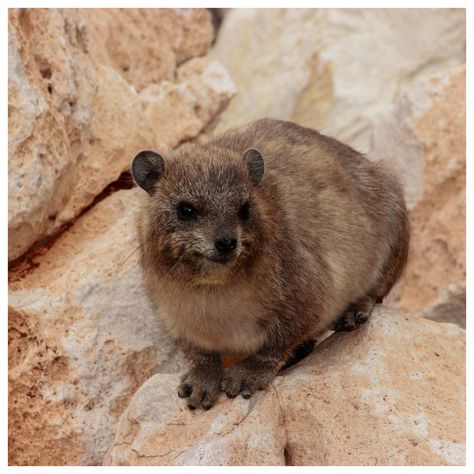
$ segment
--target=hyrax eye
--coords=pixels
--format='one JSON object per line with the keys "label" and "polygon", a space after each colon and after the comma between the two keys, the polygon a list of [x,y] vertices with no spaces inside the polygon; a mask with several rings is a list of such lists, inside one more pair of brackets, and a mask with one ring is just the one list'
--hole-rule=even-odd
{"label": "hyrax eye", "polygon": [[240,207],[239,212],[239,217],[243,220],[248,220],[250,216],[250,204],[251,203],[247,202]]}
{"label": "hyrax eye", "polygon": [[177,210],[178,218],[181,220],[191,220],[196,218],[197,216],[197,211],[195,207],[190,204],[185,202],[182,202],[178,204]]}

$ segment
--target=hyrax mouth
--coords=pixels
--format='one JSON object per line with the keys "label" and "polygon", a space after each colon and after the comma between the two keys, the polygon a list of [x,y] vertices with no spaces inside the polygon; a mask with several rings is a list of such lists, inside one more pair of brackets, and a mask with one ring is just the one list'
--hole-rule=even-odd
{"label": "hyrax mouth", "polygon": [[225,265],[234,259],[234,255],[221,255],[223,256],[211,257],[205,257],[212,262],[219,263],[217,264]]}

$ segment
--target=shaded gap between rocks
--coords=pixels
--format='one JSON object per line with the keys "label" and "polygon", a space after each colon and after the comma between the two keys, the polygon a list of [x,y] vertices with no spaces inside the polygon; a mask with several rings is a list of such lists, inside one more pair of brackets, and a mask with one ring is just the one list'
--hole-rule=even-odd
{"label": "shaded gap between rocks", "polygon": [[121,190],[130,189],[135,186],[130,170],[126,170],[114,181],[110,183],[98,194],[94,198],[75,218],[61,226],[54,234],[43,238],[34,243],[23,255],[9,262],[8,267],[8,279],[9,283],[18,281],[25,277],[28,273],[32,271],[40,265],[34,259],[45,254],[54,244],[57,239],[65,232],[73,226],[76,221],[102,201],[114,193]]}
{"label": "shaded gap between rocks", "polygon": [[293,456],[292,455],[289,448],[288,443],[287,443],[284,448],[284,455],[285,465],[288,466],[294,466]]}
{"label": "shaded gap between rocks", "polygon": [[213,27],[214,33],[213,39],[211,45],[212,46],[216,44],[218,37],[220,28],[223,21],[224,17],[229,9],[221,8],[207,8],[211,16],[211,22]]}

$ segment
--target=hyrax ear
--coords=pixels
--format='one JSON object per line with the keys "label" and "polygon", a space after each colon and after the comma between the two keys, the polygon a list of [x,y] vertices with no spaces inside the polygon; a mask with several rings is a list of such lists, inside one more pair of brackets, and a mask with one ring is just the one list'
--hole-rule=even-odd
{"label": "hyrax ear", "polygon": [[146,191],[151,194],[153,186],[163,173],[164,167],[164,159],[162,155],[152,151],[141,151],[133,160],[131,170],[133,178],[137,185],[144,189]]}
{"label": "hyrax ear", "polygon": [[258,185],[262,178],[264,173],[264,163],[262,154],[258,150],[250,148],[244,153],[244,157],[246,161],[251,179],[254,185]]}

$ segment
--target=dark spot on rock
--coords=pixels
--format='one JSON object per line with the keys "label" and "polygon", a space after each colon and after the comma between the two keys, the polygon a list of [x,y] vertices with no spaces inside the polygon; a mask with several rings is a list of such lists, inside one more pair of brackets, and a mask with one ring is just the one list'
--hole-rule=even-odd
{"label": "dark spot on rock", "polygon": [[285,465],[289,466],[294,465],[293,457],[290,451],[288,444],[287,444],[284,449],[284,453]]}
{"label": "dark spot on rock", "polygon": [[52,76],[52,72],[50,68],[48,67],[46,68],[44,68],[40,69],[40,73],[43,78],[46,79],[50,79]]}

